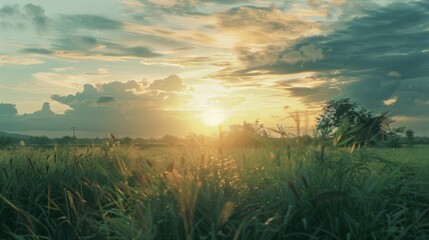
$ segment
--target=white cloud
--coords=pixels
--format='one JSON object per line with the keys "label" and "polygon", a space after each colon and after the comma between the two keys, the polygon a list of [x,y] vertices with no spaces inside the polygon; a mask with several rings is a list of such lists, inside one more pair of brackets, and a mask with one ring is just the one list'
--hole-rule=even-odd
{"label": "white cloud", "polygon": [[0,65],[28,65],[41,64],[45,62],[39,59],[21,57],[6,55],[0,55]]}

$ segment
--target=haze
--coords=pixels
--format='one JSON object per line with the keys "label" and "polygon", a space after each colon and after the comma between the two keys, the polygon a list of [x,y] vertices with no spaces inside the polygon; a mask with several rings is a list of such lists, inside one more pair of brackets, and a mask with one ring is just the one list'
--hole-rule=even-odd
{"label": "haze", "polygon": [[326,100],[348,96],[373,112],[388,112],[398,124],[414,130],[417,135],[429,135],[429,7],[429,1],[360,1],[326,0],[322,1],[208,0],[143,0],[9,1],[0,2],[0,130],[38,135],[57,136],[71,135],[70,127],[77,127],[79,137],[105,136],[110,132],[123,136],[141,137],[160,136],[167,134],[182,136],[190,132],[207,133],[216,131],[217,125],[259,120],[270,127],[280,123],[293,131],[295,124],[292,117],[299,111],[309,134],[314,126],[314,120]]}

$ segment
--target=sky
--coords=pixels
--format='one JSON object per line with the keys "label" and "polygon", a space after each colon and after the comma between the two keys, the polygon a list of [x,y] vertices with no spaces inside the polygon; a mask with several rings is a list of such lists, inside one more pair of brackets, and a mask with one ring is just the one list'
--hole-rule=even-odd
{"label": "sky", "polygon": [[216,125],[258,121],[275,128],[279,124],[294,133],[298,113],[302,133],[311,133],[324,102],[331,99],[349,97],[374,113],[388,112],[398,125],[413,129],[417,135],[429,135],[429,1],[355,0],[93,0],[58,1],[54,0],[20,1],[1,0],[0,5],[0,131],[57,137],[71,134],[71,127],[77,127],[77,137],[105,137],[108,133],[134,137],[158,137],[166,134],[184,136],[192,132],[206,134],[217,131]]}

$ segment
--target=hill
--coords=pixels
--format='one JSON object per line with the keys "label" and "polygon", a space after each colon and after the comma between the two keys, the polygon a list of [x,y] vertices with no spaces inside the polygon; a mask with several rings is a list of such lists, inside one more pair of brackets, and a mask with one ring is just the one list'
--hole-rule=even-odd
{"label": "hill", "polygon": [[5,137],[10,138],[23,140],[27,140],[31,138],[31,136],[19,134],[14,133],[10,133],[2,131],[0,131],[0,137]]}

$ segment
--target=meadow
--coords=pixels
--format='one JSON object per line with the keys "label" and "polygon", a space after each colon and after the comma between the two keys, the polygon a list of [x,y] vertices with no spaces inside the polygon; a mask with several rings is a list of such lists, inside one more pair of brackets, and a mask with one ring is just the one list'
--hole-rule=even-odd
{"label": "meadow", "polygon": [[240,239],[429,239],[429,147],[422,145],[402,149],[378,148],[333,148],[293,142],[286,142],[279,146],[225,149],[220,153],[215,147],[193,146],[142,149],[137,147],[111,145],[80,147],[70,145],[58,146],[54,148],[18,147],[0,151],[0,239]]}

